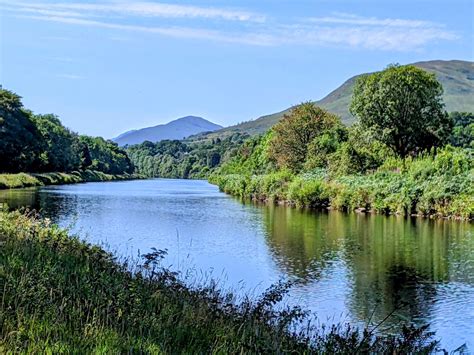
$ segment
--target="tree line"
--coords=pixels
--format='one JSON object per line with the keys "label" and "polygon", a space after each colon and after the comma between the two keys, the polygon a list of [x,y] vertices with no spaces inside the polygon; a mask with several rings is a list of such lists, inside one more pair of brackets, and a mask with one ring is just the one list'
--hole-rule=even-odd
{"label": "tree line", "polygon": [[99,137],[94,137],[83,135],[79,135],[64,127],[58,117],[53,114],[35,114],[31,111],[24,108],[20,96],[8,90],[0,89],[0,172],[14,173],[21,172],[51,172],[55,171],[66,172],[89,169],[111,174],[133,173],[134,169],[133,165],[125,151],[112,142]]}
{"label": "tree line", "polygon": [[217,138],[209,141],[196,143],[192,142],[185,142],[177,140],[165,140],[155,143],[146,141],[141,144],[131,146],[127,148],[127,152],[136,168],[137,172],[148,177],[179,178],[205,178],[218,167],[225,162],[229,161],[237,153],[238,149],[243,143],[248,136],[238,133],[224,139]]}

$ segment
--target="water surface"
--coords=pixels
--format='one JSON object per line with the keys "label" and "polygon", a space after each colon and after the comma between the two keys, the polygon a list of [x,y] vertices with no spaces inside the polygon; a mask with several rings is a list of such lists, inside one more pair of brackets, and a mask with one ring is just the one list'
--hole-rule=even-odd
{"label": "water surface", "polygon": [[255,293],[282,279],[297,281],[287,301],[314,310],[321,322],[328,323],[341,321],[359,325],[379,322],[389,314],[394,313],[383,325],[387,329],[403,320],[413,320],[419,325],[429,323],[444,346],[453,349],[466,342],[472,352],[474,348],[474,225],[467,223],[339,213],[312,212],[283,207],[245,204],[218,191],[216,187],[204,181],[155,179],[134,181],[92,183],[17,190],[0,191],[0,202],[6,202],[10,207],[29,206],[39,209],[43,215],[94,243],[100,243],[121,256],[134,256],[148,252],[153,247],[168,250],[166,264],[183,272],[191,280],[211,278],[220,280],[223,286]]}

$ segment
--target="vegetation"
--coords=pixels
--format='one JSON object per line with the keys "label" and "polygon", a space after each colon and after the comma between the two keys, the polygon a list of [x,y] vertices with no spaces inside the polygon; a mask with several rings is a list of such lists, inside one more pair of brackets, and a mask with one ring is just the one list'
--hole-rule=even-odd
{"label": "vegetation", "polygon": [[51,185],[68,184],[86,182],[93,182],[119,180],[135,179],[141,176],[134,174],[120,174],[116,175],[108,174],[98,171],[86,170],[84,171],[75,171],[67,173],[62,173],[58,172],[54,173],[30,173],[4,174],[0,174],[0,189],[20,188],[38,186]]}
{"label": "vegetation", "polygon": [[120,263],[111,255],[100,248],[81,241],[47,221],[16,212],[12,213],[0,212],[0,295],[0,353],[173,353],[178,349],[184,353],[417,353],[427,353],[435,349],[436,344],[424,327],[418,329],[408,326],[398,336],[376,337],[377,325],[362,332],[344,325],[327,328],[317,328],[309,323],[307,313],[298,308],[275,307],[285,293],[285,285],[276,285],[256,299],[242,298],[239,302],[234,295],[221,292],[212,281],[204,286],[190,288],[179,279],[179,275],[161,267],[160,262],[166,252],[158,250],[143,256],[142,264]]}
{"label": "vegetation", "polygon": [[356,209],[381,213],[393,213],[407,215],[439,216],[466,219],[474,219],[474,155],[471,150],[449,147],[434,153],[428,153],[416,158],[409,158],[405,163],[400,159],[389,159],[373,173],[335,176],[331,177],[326,169],[319,169],[295,175],[287,171],[278,171],[263,175],[245,174],[216,174],[211,177],[210,181],[218,185],[222,191],[238,196],[258,200],[281,201],[303,207],[330,208],[349,211]]}
{"label": "vegetation", "polygon": [[474,148],[474,113],[460,112],[454,112],[449,115],[453,121],[454,128],[450,137],[450,143],[455,146],[469,148],[467,147]]}
{"label": "vegetation", "polygon": [[[449,117],[441,110],[442,104],[439,100],[441,89],[432,76],[422,72],[416,68],[392,66],[385,71],[361,78],[354,92],[353,109],[361,120],[349,128],[344,128],[336,117],[319,108],[313,103],[304,103],[287,115],[267,134],[244,143],[236,155],[212,174],[210,181],[217,184],[225,192],[246,198],[277,201],[299,206],[392,213],[407,215],[439,216],[466,219],[474,219],[474,159],[472,127],[472,113],[454,113]],[[413,97],[401,100],[404,91],[409,91]],[[398,112],[414,102],[406,115]]]}
{"label": "vegetation", "polygon": [[43,172],[59,171],[63,172],[82,171],[89,169],[108,174],[128,174],[133,173],[134,168],[125,152],[114,143],[98,137],[79,136],[63,126],[57,116],[51,114],[43,115],[36,115],[22,107],[21,97],[8,90],[0,89],[0,173]]}
{"label": "vegetation", "polygon": [[436,79],[434,75],[413,66],[403,66],[393,65],[383,71],[360,77],[356,83],[350,110],[359,121],[363,129],[373,129],[375,138],[390,148],[402,158],[444,143],[452,128],[452,123],[444,109],[441,97],[443,90],[441,85]]}
{"label": "vegetation", "polygon": [[269,143],[269,155],[276,164],[278,168],[287,169],[293,172],[297,172],[301,170],[306,162],[312,167],[326,166],[325,157],[336,150],[339,142],[345,139],[346,130],[337,116],[333,115],[311,103],[305,103],[298,106],[279,123],[273,129],[273,136]]}
{"label": "vegetation", "polygon": [[243,143],[245,136],[237,134],[222,140],[216,139],[208,142],[194,143],[191,144],[176,140],[165,140],[155,143],[147,141],[141,144],[129,147],[127,151],[138,173],[148,177],[179,178],[206,178],[216,167],[230,159],[237,152],[237,148]]}

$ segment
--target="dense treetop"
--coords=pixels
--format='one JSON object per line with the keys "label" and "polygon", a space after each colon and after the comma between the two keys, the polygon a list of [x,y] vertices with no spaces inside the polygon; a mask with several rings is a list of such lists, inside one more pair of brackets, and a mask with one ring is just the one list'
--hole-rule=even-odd
{"label": "dense treetop", "polygon": [[375,133],[376,139],[385,144],[402,158],[435,146],[443,145],[451,132],[452,122],[445,110],[442,100],[443,88],[434,75],[414,66],[406,66],[392,65],[383,71],[360,77],[355,85],[351,107],[351,112],[356,116],[363,128],[372,129]]}
{"label": "dense treetop", "polygon": [[58,117],[52,114],[37,115],[23,108],[20,96],[8,90],[0,89],[0,172],[44,172],[59,171],[66,172],[76,170],[92,169],[112,174],[132,173],[134,168],[125,151],[121,149],[114,143],[99,137],[80,136],[63,126]]}

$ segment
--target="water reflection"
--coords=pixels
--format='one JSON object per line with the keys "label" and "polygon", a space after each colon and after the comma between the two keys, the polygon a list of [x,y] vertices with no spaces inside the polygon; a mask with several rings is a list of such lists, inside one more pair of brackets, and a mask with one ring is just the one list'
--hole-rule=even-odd
{"label": "water reflection", "polygon": [[[280,207],[263,208],[268,245],[279,268],[310,290],[320,300],[325,298],[321,290],[326,291],[323,274],[336,265],[339,270],[337,277],[344,280],[339,287],[351,289],[345,293],[334,284],[335,297],[347,297],[340,309],[348,313],[353,321],[379,323],[390,315],[383,325],[392,326],[402,320],[412,320],[421,325],[432,322],[444,312],[444,318],[463,318],[467,322],[474,322],[474,315],[472,311],[460,314],[448,308],[443,310],[433,308],[435,304],[446,297],[447,289],[452,289],[454,302],[463,304],[467,307],[474,307],[474,244],[471,224],[454,222],[336,213],[317,213]],[[471,291],[467,293],[456,292],[459,283]],[[321,307],[315,310],[321,312]]]}

